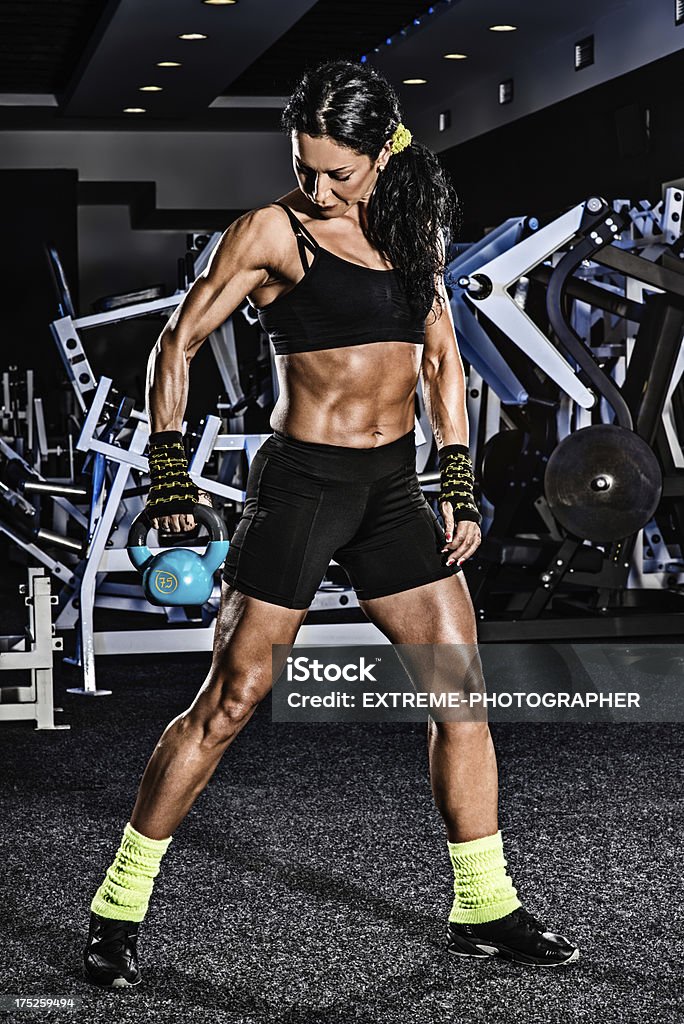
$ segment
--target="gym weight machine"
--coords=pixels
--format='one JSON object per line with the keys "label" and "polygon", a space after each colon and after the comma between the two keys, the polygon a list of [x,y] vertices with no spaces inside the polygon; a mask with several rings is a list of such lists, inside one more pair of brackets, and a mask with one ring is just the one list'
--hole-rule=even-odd
{"label": "gym weight machine", "polygon": [[[571,636],[579,628],[602,635],[634,628],[644,632],[680,629],[678,599],[666,606],[674,613],[665,626],[661,615],[615,615],[596,622],[612,605],[622,606],[634,549],[639,554],[640,530],[650,524],[660,496],[659,462],[664,466],[663,499],[681,494],[681,446],[677,439],[672,404],[682,373],[681,321],[677,309],[682,291],[681,243],[676,228],[681,219],[682,193],[674,188],[654,210],[643,203],[633,211],[621,200],[618,213],[600,199],[590,199],[538,231],[536,222],[510,221],[471,248],[458,252],[449,269],[454,317],[461,350],[470,363],[469,392],[477,391],[477,408],[471,411],[471,447],[482,484],[485,541],[466,571],[483,626],[489,618],[497,637]],[[637,322],[637,338],[591,344],[592,338],[581,338],[565,315],[571,296],[613,318]],[[544,332],[525,310],[530,281],[544,285],[548,328]],[[609,289],[586,283],[578,275],[597,265],[614,277]],[[575,592],[554,603],[569,619],[541,615],[564,588]],[[622,502],[641,505],[635,516],[624,515],[608,537]],[[614,421],[612,441],[599,444],[599,430]],[[637,224],[638,239],[620,240],[620,231]],[[509,598],[494,607],[494,584]],[[515,566],[537,573],[525,579]],[[644,570],[633,573],[635,592]],[[523,358],[511,351],[510,341],[525,353]],[[531,522],[523,535],[520,514]],[[612,378],[598,362],[611,363]],[[683,567],[670,557],[668,569]],[[646,390],[648,407],[637,399]],[[624,277],[622,295],[615,280]],[[673,510],[681,518],[681,502]],[[585,326],[596,322],[585,315]]]}

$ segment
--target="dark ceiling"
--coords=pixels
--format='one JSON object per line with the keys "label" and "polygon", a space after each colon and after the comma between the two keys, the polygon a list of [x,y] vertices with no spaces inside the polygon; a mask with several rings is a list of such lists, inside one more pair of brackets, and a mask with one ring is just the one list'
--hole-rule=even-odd
{"label": "dark ceiling", "polygon": [[[229,71],[217,94],[233,96],[282,96],[290,93],[303,67],[328,58],[348,57],[355,60],[426,11],[429,4],[426,0],[397,0],[370,3],[366,0],[318,0],[243,71],[231,82]],[[123,5],[117,0],[0,0],[0,93],[60,95],[71,86],[83,60],[93,48],[93,41]],[[12,118],[20,128],[22,119],[36,119],[30,107]],[[184,5],[196,17],[202,7],[199,0]],[[214,112],[220,117],[231,118],[231,111]],[[51,115],[45,110],[42,117],[60,117],[56,109]],[[179,7],[177,0],[170,0],[168,9]],[[227,14],[232,8],[213,8],[216,13],[222,10]],[[149,0],[138,0],[142,8]],[[213,9],[204,7],[202,14]]]}
{"label": "dark ceiling", "polygon": [[[329,0],[237,0],[233,4],[192,0],[0,0],[0,130],[47,130],[277,132],[283,104],[305,69],[327,59],[361,59],[364,54],[397,89],[403,112],[437,151],[489,129],[503,120],[514,120],[539,106],[598,84],[684,45],[684,27],[676,28],[674,4],[665,11],[666,0],[573,0],[568,4],[543,0]],[[572,66],[575,43],[596,30],[597,64],[577,74]],[[501,77],[516,77],[516,102],[502,111],[496,93]],[[437,137],[438,116],[445,104],[459,114],[445,136]],[[487,29],[513,22],[515,29],[504,33]],[[200,39],[184,40],[187,32],[200,33]],[[170,60],[177,63],[173,69],[159,65]]]}
{"label": "dark ceiling", "polygon": [[108,0],[1,0],[0,5],[0,91],[8,93],[58,93],[67,86],[76,65],[100,17],[107,6]]}
{"label": "dark ceiling", "polygon": [[356,60],[425,12],[430,5],[426,0],[392,0],[388,2],[371,2],[363,0],[319,0],[311,9],[224,91],[224,95],[287,95],[291,93],[303,68],[310,64],[330,59],[347,58]]}

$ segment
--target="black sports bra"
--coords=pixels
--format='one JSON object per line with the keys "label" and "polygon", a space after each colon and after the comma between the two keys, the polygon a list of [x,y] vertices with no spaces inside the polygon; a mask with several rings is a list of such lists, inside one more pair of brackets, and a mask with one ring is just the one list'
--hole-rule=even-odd
{"label": "black sports bra", "polygon": [[[346,260],[323,248],[285,204],[276,202],[286,211],[297,239],[304,275],[291,289],[257,311],[259,322],[268,335],[278,355],[343,347],[385,341],[398,341],[424,345],[425,321],[412,313],[396,270],[374,270]],[[307,246],[313,251],[312,263],[308,265],[305,258]]]}

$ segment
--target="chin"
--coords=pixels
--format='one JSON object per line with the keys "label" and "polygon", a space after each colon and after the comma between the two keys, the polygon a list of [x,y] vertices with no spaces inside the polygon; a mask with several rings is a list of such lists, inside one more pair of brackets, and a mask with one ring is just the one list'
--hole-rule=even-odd
{"label": "chin", "polygon": [[329,219],[333,219],[336,217],[340,217],[344,216],[352,204],[340,202],[331,209],[327,210],[319,211],[320,216]]}

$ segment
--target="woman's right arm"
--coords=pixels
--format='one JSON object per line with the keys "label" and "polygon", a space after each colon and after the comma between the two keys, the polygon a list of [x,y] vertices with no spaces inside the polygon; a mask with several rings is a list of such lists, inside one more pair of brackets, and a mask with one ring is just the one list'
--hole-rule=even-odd
{"label": "woman's right arm", "polygon": [[[151,434],[166,431],[181,431],[188,395],[190,362],[208,336],[228,318],[251,291],[269,281],[274,245],[273,212],[267,207],[247,212],[230,225],[223,234],[205,270],[193,283],[165,326],[148,359],[146,383],[146,402]],[[194,527],[194,518],[190,515],[160,516],[153,520],[153,526],[177,532]]]}

